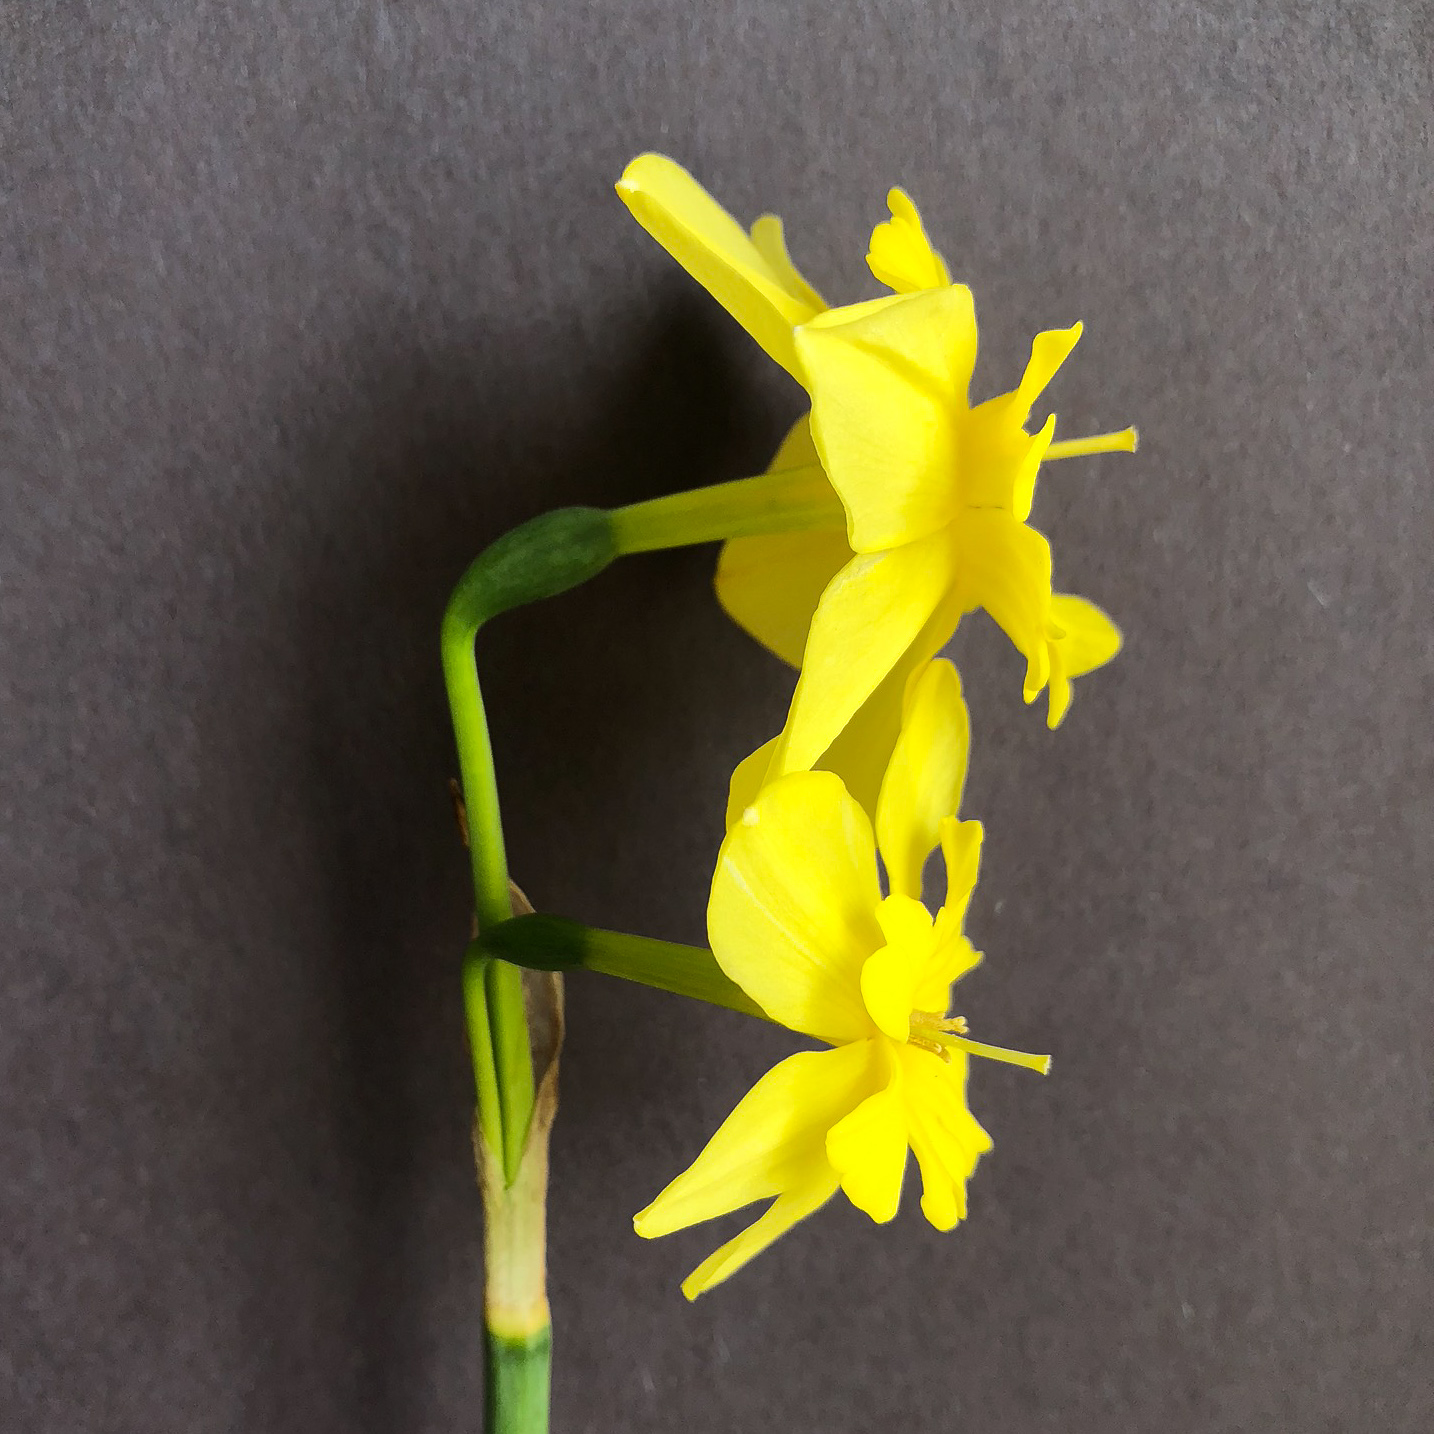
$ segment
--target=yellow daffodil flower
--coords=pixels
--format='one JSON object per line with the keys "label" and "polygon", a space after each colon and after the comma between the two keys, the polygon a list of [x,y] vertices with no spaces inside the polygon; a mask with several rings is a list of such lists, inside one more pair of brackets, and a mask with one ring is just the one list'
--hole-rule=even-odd
{"label": "yellow daffodil flower", "polygon": [[[1049,686],[1048,726],[1058,726],[1070,704],[1070,680],[1110,660],[1121,644],[1118,629],[1093,603],[1052,591],[1050,544],[1028,524],[1038,469],[1044,460],[1135,448],[1134,430],[1056,443],[1053,415],[1034,436],[1024,430],[1031,408],[1081,335],[1081,326],[1039,334],[1018,388],[972,408],[967,396],[978,340],[970,289],[952,282],[908,195],[896,188],[888,196],[891,217],[874,229],[867,258],[873,275],[894,292],[886,298],[830,310],[789,260],[780,219],[765,214],[748,234],[686,171],[666,157],[647,154],[630,163],[617,189],[641,224],[808,390],[813,412],[795,426],[769,471],[773,475],[821,467],[845,509],[846,533],[827,528],[732,539],[723,548],[716,583],[719,599],[738,624],[802,672],[784,732],[749,769],[759,781],[819,765],[841,771],[868,810],[892,743],[905,684],[948,641],[964,613],[985,607],[1026,658],[1025,701]],[[744,801],[756,785],[745,780],[736,794]]]}
{"label": "yellow daffodil flower", "polygon": [[[708,912],[709,943],[723,971],[774,1020],[826,1043],[830,1049],[793,1055],[773,1068],[737,1106],[693,1164],[634,1219],[640,1236],[660,1236],[767,1198],[773,1202],[754,1223],[704,1261],[681,1286],[689,1299],[720,1282],[841,1189],[853,1204],[881,1223],[896,1214],[908,1150],[914,1151],[923,1181],[922,1210],[933,1226],[948,1231],[966,1215],[965,1183],[991,1142],[966,1103],[968,1056],[976,1053],[1046,1071],[1050,1059],[978,1044],[967,1037],[965,1020],[949,1015],[950,985],[981,961],[961,928],[980,864],[981,825],[955,817],[966,773],[969,724],[954,666],[937,660],[910,683],[902,726],[881,786],[875,824],[830,771],[793,773],[766,785],[728,833],[719,856]],[[946,861],[947,899],[934,919],[920,900],[923,864],[939,843]],[[887,872],[889,895],[881,896],[877,851]]]}

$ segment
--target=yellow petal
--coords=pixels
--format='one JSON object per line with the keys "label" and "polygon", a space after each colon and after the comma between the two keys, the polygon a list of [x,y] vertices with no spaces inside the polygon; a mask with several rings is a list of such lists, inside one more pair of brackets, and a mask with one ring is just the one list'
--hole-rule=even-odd
{"label": "yellow petal", "polygon": [[1111,660],[1120,649],[1122,638],[1116,625],[1095,605],[1073,595],[1055,594],[1051,606],[1050,670],[1047,724],[1053,730],[1061,723],[1069,707],[1072,693],[1071,678],[1084,674]]}
{"label": "yellow petal", "polygon": [[1053,414],[1035,435],[1028,434],[1024,428],[1033,404],[1075,345],[1082,331],[1079,323],[1070,329],[1042,332],[1033,340],[1031,357],[1018,388],[981,403],[960,423],[959,440],[962,457],[961,486],[964,503],[973,508],[1005,507],[1021,523],[1029,517],[1040,464],[1051,449],[1056,420]]}
{"label": "yellow petal", "polygon": [[721,207],[686,170],[667,157],[648,152],[630,161],[616,189],[639,223],[742,325],[771,357],[793,374],[797,373],[791,331],[821,311],[811,300],[810,286],[793,287],[786,269],[774,266],[736,220]]}
{"label": "yellow petal", "polygon": [[947,888],[943,908],[964,915],[978,877],[983,834],[982,822],[974,820],[962,821],[952,816],[941,821],[938,830],[945,865]]}
{"label": "yellow petal", "polygon": [[634,1217],[634,1230],[644,1238],[658,1237],[725,1214],[761,1199],[808,1188],[831,1174],[824,1147],[828,1131],[889,1077],[872,1041],[864,1041],[830,1050],[797,1053],[768,1071],[734,1109],[690,1167],[671,1182],[652,1203]]}
{"label": "yellow petal", "polygon": [[943,259],[930,243],[917,209],[907,194],[899,188],[889,190],[888,201],[891,219],[876,226],[871,237],[867,263],[876,279],[899,294],[951,284],[950,276]]}
{"label": "yellow petal", "polygon": [[990,1137],[970,1113],[965,1094],[968,1060],[963,1052],[953,1050],[949,1064],[918,1048],[907,1046],[900,1049],[904,1078],[902,1089],[909,1140],[917,1159],[923,1182],[922,1210],[933,1227],[948,1231],[966,1215],[966,1183],[974,1171],[980,1155],[992,1148]]}
{"label": "yellow petal", "polygon": [[812,617],[827,585],[853,555],[844,530],[839,529],[729,539],[721,549],[715,581],[716,595],[727,614],[751,636],[792,667],[800,667]]}
{"label": "yellow petal", "polygon": [[1048,626],[1051,597],[1051,551],[1044,536],[1004,512],[983,510],[965,512],[954,530],[961,563],[961,584],[968,606],[985,608],[1027,660],[1027,672],[1023,690],[1026,702],[1032,702],[1046,682],[1049,673]]}
{"label": "yellow petal", "polygon": [[809,412],[800,417],[788,431],[768,467],[767,472],[781,472],[796,468],[803,468],[819,465],[820,459],[811,432]]}
{"label": "yellow petal", "polygon": [[743,759],[734,771],[730,780],[725,826],[728,831],[740,821],[743,814],[752,804],[766,781],[779,738],[774,737]]}
{"label": "yellow petal", "polygon": [[1014,396],[1022,407],[1021,420],[1027,416],[1032,405],[1051,381],[1079,340],[1084,326],[1078,322],[1067,329],[1040,332],[1033,340],[1031,355],[1019,386]]}
{"label": "yellow petal", "polygon": [[[732,539],[722,547],[714,583],[720,604],[739,626],[792,666],[799,668],[813,612],[827,584],[853,555],[843,530],[839,528]],[[820,461],[811,437],[809,417],[804,415],[791,429],[767,471],[771,473],[817,466]]]}
{"label": "yellow petal", "polygon": [[837,1177],[824,1162],[824,1173],[807,1184],[786,1192],[775,1200],[758,1220],[723,1245],[697,1267],[681,1284],[682,1292],[690,1301],[725,1280],[791,1228],[826,1203],[840,1186]]}
{"label": "yellow petal", "polygon": [[[1068,329],[1041,332],[1033,339],[1031,355],[1019,386],[1008,398],[1008,424],[1013,436],[1010,442],[1019,453],[1013,484],[1012,514],[1023,523],[1030,515],[1040,465],[1051,446],[1055,430],[1055,414],[1050,415],[1039,432],[1031,437],[1025,434],[1024,427],[1032,406],[1072,351],[1082,332],[1082,325],[1078,323]],[[999,409],[1001,400],[994,405]]]}
{"label": "yellow petal", "polygon": [[912,676],[908,686],[902,726],[881,787],[876,820],[877,838],[891,892],[920,897],[924,862],[938,842],[941,820],[958,811],[966,776],[970,737],[969,716],[957,671],[952,663],[941,658]]}
{"label": "yellow petal", "polygon": [[1023,522],[1029,518],[1033,506],[1035,489],[1041,463],[1049,450],[1055,431],[1056,421],[1053,413],[1038,433],[1029,438],[1015,474],[1012,489],[1011,511],[1014,517]]}
{"label": "yellow petal", "polygon": [[938,913],[931,957],[912,993],[912,1010],[943,1015],[950,1009],[952,984],[982,962],[982,955],[959,929],[959,923],[944,912]]}
{"label": "yellow petal", "polygon": [[827,1159],[840,1177],[841,1187],[853,1204],[881,1224],[894,1218],[898,1208],[908,1146],[905,1108],[901,1092],[901,1071],[897,1064],[888,1087],[872,1095],[829,1131],[826,1142]]}
{"label": "yellow petal", "polygon": [[[823,593],[812,622],[803,662],[775,769],[785,772],[806,769],[814,764],[920,636],[930,637],[926,624],[956,589],[955,556],[948,534],[942,533],[883,553],[857,555],[836,576]],[[935,642],[938,649],[954,629],[958,608],[948,609],[950,628]]]}
{"label": "yellow petal", "polygon": [[884,941],[874,913],[880,900],[873,835],[869,819],[831,773],[798,773],[776,780],[763,789],[726,836],[720,852],[708,909],[708,939],[720,967],[776,1021],[824,1040],[839,1042],[863,1039],[872,1032],[860,991],[861,964]]}
{"label": "yellow petal", "polygon": [[953,589],[941,602],[914,641],[830,745],[815,766],[839,774],[850,793],[875,820],[880,789],[900,732],[905,695],[913,674],[923,670],[954,633],[964,610],[960,592]]}
{"label": "yellow petal", "polygon": [[1119,651],[1122,644],[1121,633],[1112,620],[1095,604],[1072,594],[1054,594],[1051,603],[1051,622],[1062,633],[1055,641],[1060,650],[1067,674],[1072,677],[1083,675],[1109,662]]}
{"label": "yellow petal", "polygon": [[970,508],[1001,508],[1011,513],[1019,521],[1025,521],[1030,513],[1038,472],[1056,428],[1053,415],[1037,435],[1028,434],[1022,426],[1026,416],[1016,394],[1006,394],[977,405],[960,423],[959,437],[962,459],[959,481],[963,504]]}
{"label": "yellow petal", "polygon": [[751,228],[751,240],[774,274],[778,276],[789,293],[805,302],[814,313],[824,311],[828,305],[793,264],[786,245],[783,221],[775,214],[766,214],[759,217]]}
{"label": "yellow petal", "polygon": [[882,902],[876,914],[887,942],[865,961],[861,974],[862,996],[871,1018],[882,1032],[897,1042],[906,1042],[910,1033],[910,1016],[916,1005],[914,994],[921,977],[928,966],[934,943],[933,919],[920,901],[904,895],[891,895]]}
{"label": "yellow petal", "polygon": [[964,412],[978,342],[973,302],[966,286],[953,285],[831,310],[800,328],[794,341],[812,403],[813,435],[828,476],[847,509],[849,539],[856,552],[875,552],[925,537],[951,521],[957,507],[958,422]]}
{"label": "yellow petal", "polygon": [[1049,664],[1047,710],[1047,727],[1053,731],[1060,725],[1069,709],[1073,693],[1073,687],[1065,668],[1058,645],[1052,641],[1049,652]]}
{"label": "yellow petal", "polygon": [[940,837],[946,869],[946,897],[934,923],[930,955],[916,982],[912,995],[912,1009],[943,1014],[950,1006],[950,985],[977,965],[983,959],[963,933],[964,918],[977,879],[983,830],[980,822],[947,817],[940,824]]}

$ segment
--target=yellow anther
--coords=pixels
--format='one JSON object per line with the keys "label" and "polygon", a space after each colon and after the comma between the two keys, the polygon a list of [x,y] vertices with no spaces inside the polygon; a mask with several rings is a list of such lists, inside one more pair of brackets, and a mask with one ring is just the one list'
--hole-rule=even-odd
{"label": "yellow anther", "polygon": [[909,1044],[935,1055],[949,1065],[951,1059],[950,1051],[938,1040],[916,1035],[912,1035],[907,1038]]}

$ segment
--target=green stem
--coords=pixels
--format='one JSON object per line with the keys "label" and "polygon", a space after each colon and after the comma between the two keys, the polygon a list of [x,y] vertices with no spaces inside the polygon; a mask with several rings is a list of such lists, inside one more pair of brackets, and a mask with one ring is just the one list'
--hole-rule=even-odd
{"label": "green stem", "polygon": [[486,1429],[492,1434],[548,1434],[551,1350],[551,1332],[548,1328],[525,1338],[509,1338],[490,1329],[486,1330],[486,1371],[485,1394]]}
{"label": "green stem", "polygon": [[[441,632],[441,650],[468,823],[470,860],[477,924],[480,932],[512,917],[506,856],[491,742],[477,674],[474,643],[482,623],[516,606],[565,591],[601,571],[616,556],[608,514],[596,509],[572,508],[543,515],[501,537],[477,558],[458,582],[446,609]],[[503,961],[491,961],[482,970],[481,1000],[474,971],[465,974],[465,1001],[483,1134],[500,1155],[507,1181],[515,1179],[533,1108],[534,1082],[520,971]]]}
{"label": "green stem", "polygon": [[463,963],[463,983],[464,1005],[477,1098],[477,1118],[480,1131],[494,1132],[495,1137],[502,1131],[502,1113],[499,1098],[485,975],[491,960],[470,949]]}
{"label": "green stem", "polygon": [[[460,769],[469,834],[469,851],[477,923],[480,931],[512,917],[505,847],[489,733],[477,676],[474,647],[477,626],[451,603],[441,631],[442,657]],[[465,972],[465,1000],[480,1115],[489,1136],[499,1150],[509,1180],[515,1174],[533,1104],[533,1076],[521,987],[521,972],[496,960],[477,973]],[[480,1000],[474,974],[483,986]]]}

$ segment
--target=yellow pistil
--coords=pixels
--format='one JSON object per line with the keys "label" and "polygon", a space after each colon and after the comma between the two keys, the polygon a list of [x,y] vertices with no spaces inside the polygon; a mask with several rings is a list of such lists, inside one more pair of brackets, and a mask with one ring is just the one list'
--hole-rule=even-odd
{"label": "yellow pistil", "polygon": [[936,1012],[912,1011],[909,1017],[909,1030],[906,1043],[935,1055],[948,1065],[951,1061],[951,1054],[942,1042],[954,1033],[965,1033],[968,1028],[964,1016],[947,1017]]}
{"label": "yellow pistil", "polygon": [[911,1031],[907,1043],[937,1055],[948,1064],[951,1059],[951,1048],[1035,1070],[1042,1074],[1050,1073],[1051,1056],[1026,1053],[964,1039],[969,1026],[962,1016],[945,1017],[933,1012],[913,1011],[910,1018]]}
{"label": "yellow pistil", "polygon": [[1138,434],[1133,426],[1119,431],[1067,440],[1053,441],[1043,454],[1045,461],[1074,457],[1116,452],[1136,452],[1138,444]]}

